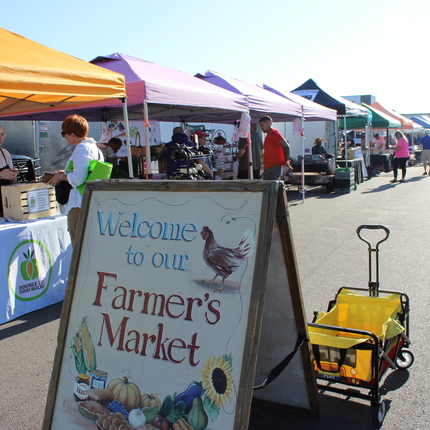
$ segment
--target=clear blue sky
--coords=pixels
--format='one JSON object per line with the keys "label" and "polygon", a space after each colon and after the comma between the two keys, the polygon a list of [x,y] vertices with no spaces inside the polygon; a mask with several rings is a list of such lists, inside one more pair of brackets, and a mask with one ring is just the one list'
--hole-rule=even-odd
{"label": "clear blue sky", "polygon": [[120,52],[192,74],[209,69],[252,83],[265,83],[280,89],[292,90],[310,78],[314,79],[322,89],[334,95],[373,94],[382,105],[402,113],[415,113],[430,112],[430,71],[428,53],[430,38],[430,0],[325,0],[274,0],[270,1],[240,0],[217,0],[200,2],[193,0],[114,0],[76,0],[69,2],[54,0],[2,0],[0,15],[3,28],[88,62],[97,56]]}

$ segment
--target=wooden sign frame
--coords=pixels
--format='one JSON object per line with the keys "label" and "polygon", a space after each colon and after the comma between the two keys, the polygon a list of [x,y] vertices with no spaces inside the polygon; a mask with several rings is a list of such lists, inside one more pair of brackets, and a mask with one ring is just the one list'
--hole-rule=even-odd
{"label": "wooden sign frame", "polygon": [[[158,416],[169,413],[170,426],[182,416],[197,427],[209,430],[247,429],[255,376],[266,372],[267,357],[260,344],[260,333],[265,340],[263,346],[285,352],[291,345],[278,345],[275,337],[266,335],[273,330],[264,322],[273,311],[265,305],[266,290],[272,290],[281,295],[275,301],[287,300],[294,317],[284,325],[284,331],[295,337],[302,333],[308,339],[283,184],[279,182],[255,181],[155,181],[114,180],[88,183],[84,196],[58,336],[58,343],[42,429],[96,429],[98,417],[105,413],[108,401],[106,387],[128,409],[141,409],[149,420],[152,412],[145,406],[145,393],[155,401]],[[311,367],[310,346],[307,341],[299,351],[295,371],[295,384],[301,386],[301,398],[295,406],[315,412],[317,407],[317,390]],[[83,381],[94,387],[86,401],[72,396],[81,395]],[[286,405],[290,401],[282,395],[274,400],[273,391],[264,401]],[[269,271],[286,273],[283,285]],[[282,257],[280,264],[272,249],[272,241]],[[275,291],[267,285],[273,280],[276,285]],[[261,356],[264,360],[263,366],[258,365]],[[269,351],[272,358],[280,355]]]}

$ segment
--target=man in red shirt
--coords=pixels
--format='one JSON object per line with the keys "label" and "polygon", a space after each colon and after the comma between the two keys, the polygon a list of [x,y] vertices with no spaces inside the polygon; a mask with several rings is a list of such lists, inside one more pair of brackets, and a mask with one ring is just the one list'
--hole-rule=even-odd
{"label": "man in red shirt", "polygon": [[282,166],[288,165],[290,157],[290,145],[281,134],[278,130],[272,128],[272,118],[268,116],[263,116],[259,121],[260,128],[266,135],[264,142],[264,165],[263,180],[277,180],[280,178],[282,171]]}

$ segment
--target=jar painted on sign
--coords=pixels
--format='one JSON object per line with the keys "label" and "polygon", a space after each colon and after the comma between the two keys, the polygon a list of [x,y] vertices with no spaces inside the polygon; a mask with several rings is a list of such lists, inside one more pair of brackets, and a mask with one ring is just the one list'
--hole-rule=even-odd
{"label": "jar painted on sign", "polygon": [[106,388],[108,373],[104,371],[95,369],[91,374],[91,380],[90,387],[93,388]]}
{"label": "jar painted on sign", "polygon": [[89,376],[85,374],[78,374],[75,381],[73,396],[76,401],[83,401],[87,400],[88,396],[88,391],[90,384],[90,376]]}

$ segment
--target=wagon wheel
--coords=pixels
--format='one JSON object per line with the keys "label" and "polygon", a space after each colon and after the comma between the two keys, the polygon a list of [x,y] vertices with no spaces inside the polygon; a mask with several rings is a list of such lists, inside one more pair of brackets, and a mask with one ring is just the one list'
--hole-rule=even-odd
{"label": "wagon wheel", "polygon": [[371,415],[372,421],[375,425],[380,426],[382,423],[385,417],[386,413],[386,404],[384,400],[382,402],[378,403],[372,403],[371,406]]}
{"label": "wagon wheel", "polygon": [[398,352],[396,359],[396,365],[400,370],[404,370],[407,369],[413,364],[414,360],[414,356],[411,351],[404,349]]}

